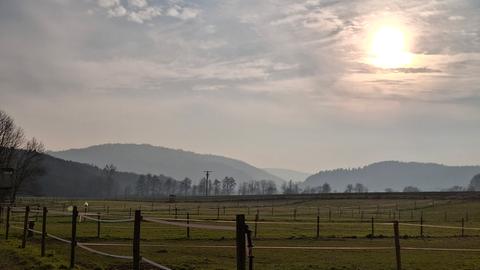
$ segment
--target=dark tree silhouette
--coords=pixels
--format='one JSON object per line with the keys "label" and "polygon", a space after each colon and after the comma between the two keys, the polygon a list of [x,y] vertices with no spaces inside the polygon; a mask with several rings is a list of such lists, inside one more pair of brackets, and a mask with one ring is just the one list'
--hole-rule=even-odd
{"label": "dark tree silhouette", "polygon": [[480,173],[476,175],[471,179],[468,190],[471,191],[480,191]]}
{"label": "dark tree silhouette", "polygon": [[34,138],[26,140],[23,130],[15,124],[14,120],[7,114],[0,110],[0,168],[10,168],[14,170],[12,177],[13,181],[10,192],[5,193],[1,196],[0,200],[4,200],[6,196],[10,196],[10,201],[15,202],[18,193],[23,192],[33,194],[39,194],[39,189],[35,180],[46,172],[42,164],[44,148],[43,144]]}

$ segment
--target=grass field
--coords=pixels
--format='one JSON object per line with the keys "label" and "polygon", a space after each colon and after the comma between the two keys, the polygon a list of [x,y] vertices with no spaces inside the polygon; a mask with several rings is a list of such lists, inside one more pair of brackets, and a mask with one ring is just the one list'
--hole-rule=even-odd
{"label": "grass field", "polygon": [[[198,224],[234,227],[236,214],[245,214],[250,230],[258,232],[254,241],[254,269],[268,270],[279,269],[359,269],[372,270],[395,269],[395,252],[393,248],[393,228],[391,221],[395,219],[400,221],[400,228],[403,269],[462,269],[469,270],[480,269],[480,201],[459,199],[444,200],[382,199],[304,199],[298,197],[290,200],[274,200],[270,199],[243,201],[193,201],[172,203],[164,202],[102,201],[88,201],[88,214],[100,213],[102,219],[114,220],[131,218],[134,210],[140,209],[144,218],[153,218],[184,223],[188,212],[191,224]],[[235,231],[230,231],[190,228],[191,238],[187,239],[186,228],[143,221],[141,227],[141,255],[156,262],[174,269],[203,269],[208,270],[235,269]],[[0,264],[0,269],[65,269],[69,264],[70,245],[50,238],[46,242],[47,257],[40,258],[40,234],[28,240],[26,249],[20,249],[22,231],[14,227],[23,227],[24,213],[13,211],[11,218],[10,240],[4,240],[4,223],[1,228],[0,253],[4,259]],[[133,222],[101,223],[100,238],[97,238],[97,222],[85,220],[78,223],[77,230],[78,242],[90,244],[89,248],[108,253],[130,256],[132,252]],[[69,240],[71,231],[71,216],[60,214],[71,205],[78,205],[80,214],[85,213],[84,200],[74,201],[58,199],[28,199],[24,198],[18,207],[29,204],[34,211],[37,205],[48,207],[47,232]],[[77,269],[131,269],[131,260],[117,259],[91,253],[77,247]],[[35,230],[41,230],[41,215],[33,211],[29,220],[36,221]],[[319,228],[320,238],[316,238],[317,214],[320,218]],[[423,237],[420,237],[420,218],[424,219]],[[11,264],[18,261],[24,262],[17,268]],[[260,218],[255,226],[257,210]],[[372,217],[374,222],[374,232],[372,237]],[[465,226],[462,238],[462,218]],[[144,269],[156,269],[145,265]]]}

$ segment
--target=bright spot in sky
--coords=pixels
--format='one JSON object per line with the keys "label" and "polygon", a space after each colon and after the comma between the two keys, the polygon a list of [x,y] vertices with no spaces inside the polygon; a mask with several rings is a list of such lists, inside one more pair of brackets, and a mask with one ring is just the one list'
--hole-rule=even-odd
{"label": "bright spot in sky", "polygon": [[370,60],[371,64],[381,68],[401,68],[410,65],[412,61],[412,54],[408,51],[406,39],[404,32],[401,29],[389,26],[383,26],[374,33],[371,43]]}

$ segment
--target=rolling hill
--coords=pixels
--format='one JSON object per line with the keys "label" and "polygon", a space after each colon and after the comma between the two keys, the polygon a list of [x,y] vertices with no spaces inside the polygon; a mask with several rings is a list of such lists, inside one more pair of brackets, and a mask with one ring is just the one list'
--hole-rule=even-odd
{"label": "rolling hill", "polygon": [[113,164],[121,171],[125,171],[143,174],[151,173],[167,175],[176,179],[181,180],[187,177],[197,183],[204,175],[204,170],[212,170],[211,179],[222,179],[227,176],[233,177],[239,182],[264,179],[279,182],[284,181],[279,177],[271,174],[261,169],[255,167],[242,161],[215,155],[201,154],[145,144],[104,144],[81,149],[72,149],[64,151],[54,152],[49,152],[49,154],[58,158],[84,163],[91,164],[99,167],[103,167],[107,164]]}
{"label": "rolling hill", "polygon": [[288,169],[276,168],[263,168],[263,170],[264,170],[271,174],[279,177],[286,180],[287,181],[292,180],[295,182],[302,182],[312,174]]}
{"label": "rolling hill", "polygon": [[414,186],[424,191],[437,191],[449,188],[455,185],[462,186],[467,186],[474,175],[480,173],[480,166],[449,166],[432,163],[404,162],[393,161],[385,161],[374,163],[364,167],[351,169],[338,169],[325,171],[321,171],[307,178],[303,184],[305,186],[315,187],[327,182],[331,185],[333,189],[343,193],[347,184],[363,183],[371,191],[383,191],[387,188],[391,188],[397,191],[402,191],[405,186]]}

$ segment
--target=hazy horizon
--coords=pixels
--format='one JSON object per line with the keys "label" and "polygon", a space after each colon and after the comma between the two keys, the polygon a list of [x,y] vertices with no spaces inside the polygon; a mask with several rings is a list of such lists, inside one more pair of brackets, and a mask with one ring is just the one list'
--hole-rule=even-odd
{"label": "hazy horizon", "polygon": [[388,160],[386,159],[373,161],[355,166],[342,166],[327,168],[319,168],[312,171],[307,171],[281,167],[264,167],[258,166],[248,160],[243,160],[239,158],[231,156],[224,155],[220,153],[199,152],[188,149],[159,145],[144,143],[122,142],[124,143],[112,142],[108,142],[106,143],[102,143],[80,147],[68,148],[55,150],[51,149],[48,149],[47,152],[59,152],[71,150],[86,149],[86,148],[104,145],[126,144],[127,145],[149,145],[155,147],[159,147],[172,149],[185,151],[203,155],[212,155],[235,159],[245,162],[258,168],[266,170],[271,169],[281,169],[294,171],[302,173],[311,174],[315,174],[321,171],[326,171],[335,169],[339,169],[360,168],[373,164],[383,162],[395,161],[407,163],[436,164],[448,166],[480,166],[480,164],[453,164],[443,163],[431,161],[407,160]]}
{"label": "hazy horizon", "polygon": [[[475,165],[480,163],[480,112],[480,2],[472,0],[454,1],[379,1],[289,0],[265,1],[111,0],[0,1],[0,108],[12,116],[28,135],[37,137],[51,150],[78,148],[109,142],[149,144],[240,159],[260,168],[282,168],[307,172],[315,172],[325,169],[357,167],[384,160],[431,162],[452,165]],[[377,43],[389,42],[389,38],[406,44],[386,44],[392,47],[385,51],[378,49]]]}

